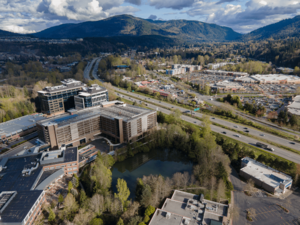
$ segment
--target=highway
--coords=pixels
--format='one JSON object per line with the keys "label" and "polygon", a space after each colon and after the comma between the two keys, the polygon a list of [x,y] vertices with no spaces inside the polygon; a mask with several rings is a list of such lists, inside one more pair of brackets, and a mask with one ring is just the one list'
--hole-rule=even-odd
{"label": "highway", "polygon": [[88,62],[87,66],[85,68],[83,73],[84,79],[89,80],[90,80],[90,75],[89,77],[90,71],[92,68],[95,62],[98,58],[94,58],[91,62]]}
{"label": "highway", "polygon": [[[241,131],[246,134],[245,130],[248,130],[250,134],[266,140],[271,141],[278,144],[300,151],[300,144],[271,134],[257,130],[250,127],[234,123],[229,121],[214,117],[210,117],[211,122],[219,124],[235,130]],[[176,105],[170,104],[165,102],[150,98],[134,93],[125,91],[125,90],[117,88],[115,88],[117,91],[125,94],[130,96],[139,98],[143,100],[150,101],[161,106],[170,108],[175,109],[179,109],[182,113],[189,111],[191,114],[190,110],[181,107]],[[194,116],[201,118],[205,115],[198,112],[192,112]],[[218,127],[219,129],[223,129],[224,132],[226,130],[225,129]],[[278,147],[274,147],[275,151]],[[258,142],[257,139],[255,143]],[[295,144],[290,144],[293,143]]]}
{"label": "highway", "polygon": [[[139,99],[146,100],[162,106],[160,107],[156,105],[148,104],[148,107],[162,112],[167,114],[171,114],[171,111],[161,107],[166,107],[174,109],[178,109],[182,112],[190,111],[186,109],[172,104],[171,104],[154,99],[150,98],[145,98],[147,97],[134,93],[130,92],[114,87],[114,89],[126,95],[122,95],[122,97],[131,101],[135,101],[139,102]],[[295,143],[294,145],[290,144],[290,141],[283,138],[253,129],[248,126],[249,133],[260,137],[278,144],[284,145],[294,149],[300,151],[300,143]],[[238,133],[219,127],[220,126],[211,125],[212,131],[216,132],[221,133],[225,131],[226,132],[226,136],[251,145],[255,145],[256,142],[259,142],[255,139],[244,135],[236,136]],[[284,149],[279,148],[275,146],[265,143],[276,150],[272,153],[279,156],[300,164],[300,155],[297,154]],[[241,126],[237,124],[224,120],[218,118],[212,119],[215,117],[210,117],[210,121],[238,130],[243,131],[246,126]],[[195,119],[188,116],[182,115],[181,118],[186,121],[201,126],[201,121]],[[195,116],[200,118],[204,115],[195,111]],[[99,78],[96,73],[93,73],[94,78],[104,82],[104,81]],[[130,95],[131,97],[125,96]],[[265,142],[259,141],[263,143]]]}
{"label": "highway", "polygon": [[[242,142],[255,146],[255,144],[257,141],[256,139],[242,135],[239,136],[241,137],[234,136],[238,133],[213,125],[211,125],[212,132],[213,131],[219,133],[226,132],[226,135],[224,133],[224,135]],[[272,145],[268,145],[276,150],[273,152],[272,153],[281,157],[287,159],[296,163],[300,164],[300,155],[297,154],[277,147]],[[186,121],[197,125],[202,126],[202,122],[194,118],[184,115],[183,114],[180,118]],[[148,103],[148,107],[155,110],[160,111],[166,114],[170,114],[173,111]],[[139,100],[125,95],[122,95],[123,96],[121,97],[131,101],[137,100],[135,101],[139,102]]]}

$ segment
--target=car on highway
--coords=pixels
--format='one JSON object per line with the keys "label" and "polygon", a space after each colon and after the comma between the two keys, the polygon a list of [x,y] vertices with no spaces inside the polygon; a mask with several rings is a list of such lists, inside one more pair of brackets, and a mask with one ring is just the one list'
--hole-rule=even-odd
{"label": "car on highway", "polygon": [[268,147],[267,150],[274,151],[275,151],[275,149],[271,147]]}
{"label": "car on highway", "polygon": [[233,136],[240,138],[241,136],[237,134],[236,134]]}
{"label": "car on highway", "polygon": [[228,133],[224,131],[221,133],[226,134]]}
{"label": "car on highway", "polygon": [[197,123],[197,121],[194,121],[194,123]]}
{"label": "car on highway", "polygon": [[244,132],[249,133],[249,130],[244,130]]}
{"label": "car on highway", "polygon": [[244,129],[249,129],[246,127],[244,127]]}
{"label": "car on highway", "polygon": [[260,134],[260,136],[266,136],[264,134]]}
{"label": "car on highway", "polygon": [[210,119],[216,119],[214,117]]}
{"label": "car on highway", "polygon": [[291,142],[289,143],[295,145],[295,143],[293,142]]}
{"label": "car on highway", "polygon": [[235,126],[233,127],[238,128],[238,126]]}
{"label": "car on highway", "polygon": [[195,114],[193,111],[192,114]]}

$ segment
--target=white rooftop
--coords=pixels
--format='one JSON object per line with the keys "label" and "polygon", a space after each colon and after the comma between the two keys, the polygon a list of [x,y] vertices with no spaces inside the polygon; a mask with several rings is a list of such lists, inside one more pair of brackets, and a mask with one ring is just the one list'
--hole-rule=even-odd
{"label": "white rooftop", "polygon": [[255,79],[255,80],[268,82],[275,81],[284,81],[282,80],[291,81],[296,81],[300,80],[300,77],[291,75],[277,74],[273,74],[263,75],[258,74],[251,76],[251,77]]}
{"label": "white rooftop", "polygon": [[241,168],[242,171],[261,181],[266,184],[275,188],[276,187],[282,182],[285,183],[292,181],[292,178],[289,176],[272,168],[265,165],[259,162],[248,157],[246,157],[242,159],[242,163],[247,165],[245,167]]}

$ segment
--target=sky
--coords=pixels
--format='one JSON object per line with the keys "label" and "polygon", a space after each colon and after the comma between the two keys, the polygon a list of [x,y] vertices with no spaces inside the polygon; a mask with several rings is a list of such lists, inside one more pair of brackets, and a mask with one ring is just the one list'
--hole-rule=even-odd
{"label": "sky", "polygon": [[284,19],[291,18],[299,14],[300,5],[299,0],[0,0],[0,29],[20,33],[32,33],[40,31],[50,27],[66,23],[77,23],[87,21],[95,21],[122,14],[130,14],[134,16],[146,19],[161,20],[183,19],[190,20],[195,20],[229,27],[238,32],[243,33],[247,33],[258,28],[274,23]]}

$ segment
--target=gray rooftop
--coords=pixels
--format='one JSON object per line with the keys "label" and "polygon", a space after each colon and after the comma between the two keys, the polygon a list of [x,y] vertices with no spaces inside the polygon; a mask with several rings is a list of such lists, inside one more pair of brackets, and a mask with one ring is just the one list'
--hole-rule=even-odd
{"label": "gray rooftop", "polygon": [[41,91],[37,92],[43,94],[49,93],[52,93],[59,92],[59,91],[71,89],[79,87],[85,87],[86,85],[80,81],[75,80],[70,78],[71,79],[63,79],[65,80],[61,81],[62,85],[50,87],[46,87]]}
{"label": "gray rooftop", "polygon": [[107,89],[96,84],[92,84],[91,87],[87,87],[83,88],[83,89],[79,94],[79,96],[89,96],[99,93],[106,92],[107,90]]}
{"label": "gray rooftop", "polygon": [[150,110],[130,105],[122,104],[118,105],[114,105],[109,107],[95,107],[82,110],[78,111],[72,115],[66,113],[59,116],[43,120],[38,123],[44,125],[42,126],[47,126],[55,124],[59,127],[67,125],[88,119],[92,118],[93,117],[101,115],[102,116],[114,119],[116,118],[120,118],[124,120],[124,121],[128,121],[144,114],[146,114],[154,111]]}
{"label": "gray rooftop", "polygon": [[4,135],[9,136],[13,135],[20,132],[31,128],[36,126],[36,122],[37,122],[42,120],[46,118],[41,114],[38,114],[34,115],[28,115],[17,118],[6,122],[0,123],[0,136]]}

